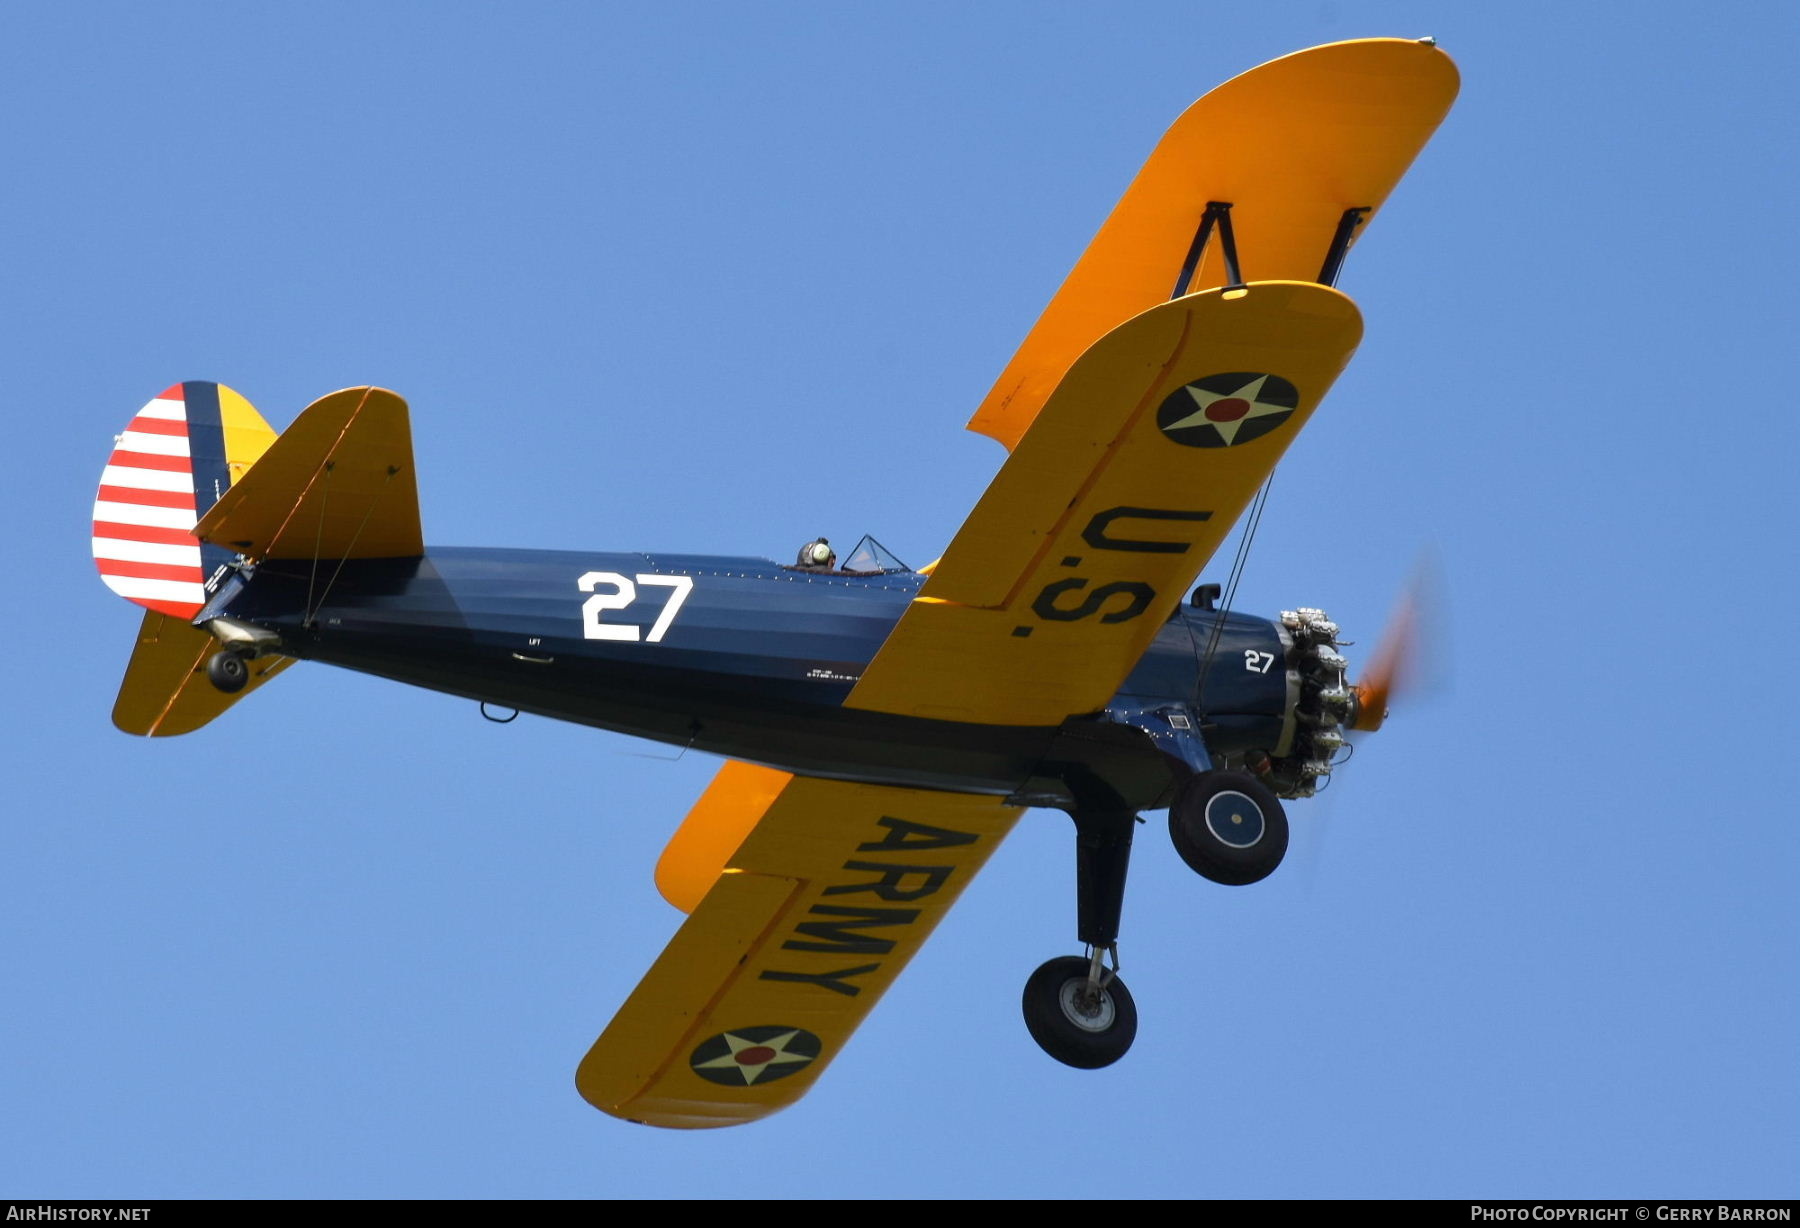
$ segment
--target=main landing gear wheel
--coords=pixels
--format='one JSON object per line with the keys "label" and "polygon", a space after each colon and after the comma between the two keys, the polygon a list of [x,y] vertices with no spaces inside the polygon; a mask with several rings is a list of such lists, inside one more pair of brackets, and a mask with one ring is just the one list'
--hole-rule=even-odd
{"label": "main landing gear wheel", "polygon": [[1050,959],[1033,973],[1025,985],[1022,1001],[1024,1020],[1033,1038],[1048,1055],[1071,1067],[1094,1070],[1114,1063],[1128,1051],[1136,1035],[1137,1015],[1135,1005],[1123,982],[1114,974],[1106,973],[1103,987],[1095,991],[1090,980],[1095,961],[1075,955]]}
{"label": "main landing gear wheel", "polygon": [[1183,785],[1169,811],[1170,836],[1180,856],[1195,872],[1212,881],[1227,885],[1243,885],[1259,881],[1274,871],[1283,860],[1289,841],[1289,828],[1281,803],[1271,790],[1251,776],[1241,772],[1217,770],[1196,774]]}
{"label": "main landing gear wheel", "polygon": [[248,659],[241,653],[229,650],[223,650],[214,654],[207,662],[206,670],[209,681],[219,691],[230,694],[242,691],[249,681],[250,672]]}

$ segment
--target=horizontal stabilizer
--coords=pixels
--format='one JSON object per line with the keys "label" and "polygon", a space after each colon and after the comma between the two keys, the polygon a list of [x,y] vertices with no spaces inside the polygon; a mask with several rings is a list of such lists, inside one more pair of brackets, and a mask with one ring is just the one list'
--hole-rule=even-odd
{"label": "horizontal stabilizer", "polygon": [[208,632],[195,628],[185,620],[148,609],[143,618],[135,646],[113,710],[113,724],[124,732],[144,736],[172,736],[190,732],[203,726],[292,662],[290,657],[267,656],[249,662],[249,679],[244,689],[230,695],[214,687],[206,675],[206,662],[219,648],[219,642]]}
{"label": "horizontal stabilizer", "polygon": [[194,529],[202,540],[257,559],[411,557],[424,553],[407,408],[401,397],[384,389],[360,387],[329,394],[309,406],[242,478],[229,488]]}

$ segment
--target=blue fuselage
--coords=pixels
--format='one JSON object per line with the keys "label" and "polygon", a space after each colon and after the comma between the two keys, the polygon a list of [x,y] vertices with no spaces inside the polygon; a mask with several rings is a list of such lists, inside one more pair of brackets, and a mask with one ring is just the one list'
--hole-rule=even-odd
{"label": "blue fuselage", "polygon": [[1219,613],[1184,606],[1167,622],[1106,711],[1043,727],[973,725],[888,715],[844,707],[844,700],[926,578],[911,572],[864,575],[800,571],[765,559],[438,547],[418,558],[351,561],[342,565],[270,560],[224,583],[200,619],[224,616],[277,634],[281,651],[496,705],[823,777],[1003,795],[1050,806],[1068,800],[1071,779],[1100,781],[1134,809],[1162,806],[1187,769],[1132,720],[1130,713],[1177,710],[1190,715],[1211,754],[1276,745],[1291,704],[1285,664],[1261,674],[1243,667],[1247,654],[1285,652],[1277,627],[1265,619],[1226,614],[1206,672],[1205,713],[1198,711],[1203,660]]}

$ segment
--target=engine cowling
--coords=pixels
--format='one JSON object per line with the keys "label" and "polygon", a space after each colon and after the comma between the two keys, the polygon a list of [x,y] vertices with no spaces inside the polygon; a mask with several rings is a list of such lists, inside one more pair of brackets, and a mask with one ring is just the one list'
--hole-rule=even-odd
{"label": "engine cowling", "polygon": [[1279,754],[1271,754],[1261,776],[1278,795],[1285,798],[1311,797],[1329,777],[1338,754],[1346,745],[1344,730],[1355,718],[1357,695],[1347,678],[1348,661],[1340,652],[1340,628],[1320,609],[1305,607],[1280,613],[1278,621],[1289,644],[1288,664],[1296,683],[1292,706],[1293,734]]}
{"label": "engine cowling", "polygon": [[1275,621],[1228,614],[1212,629],[1195,620],[1196,645],[1209,647],[1198,700],[1208,744],[1219,767],[1251,772],[1282,799],[1311,797],[1328,777],[1345,743],[1345,731],[1356,725],[1359,703],[1358,690],[1348,682],[1338,626],[1321,610],[1306,607],[1281,612]]}

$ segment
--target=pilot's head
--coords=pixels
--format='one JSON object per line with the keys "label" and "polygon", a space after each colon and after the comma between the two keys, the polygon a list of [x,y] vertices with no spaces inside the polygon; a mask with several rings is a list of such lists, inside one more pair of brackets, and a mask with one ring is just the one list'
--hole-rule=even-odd
{"label": "pilot's head", "polygon": [[828,565],[834,556],[828,540],[822,537],[806,544],[802,549],[801,558],[803,563],[819,566]]}

